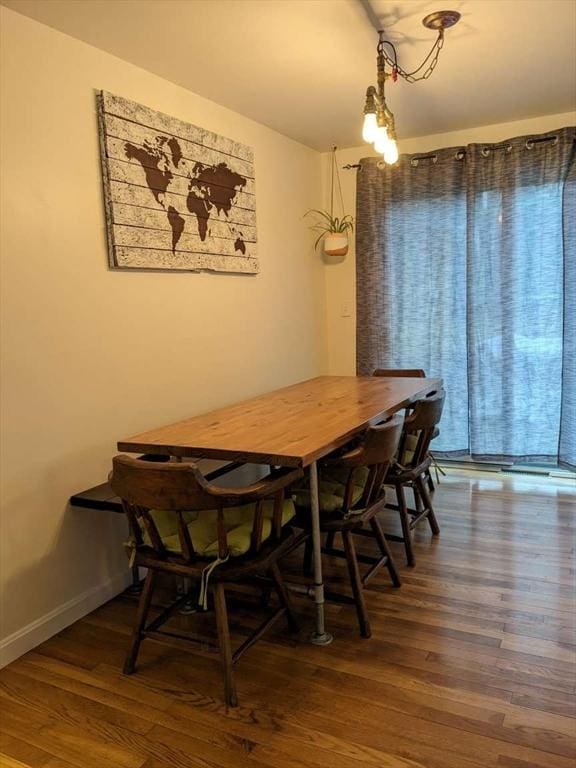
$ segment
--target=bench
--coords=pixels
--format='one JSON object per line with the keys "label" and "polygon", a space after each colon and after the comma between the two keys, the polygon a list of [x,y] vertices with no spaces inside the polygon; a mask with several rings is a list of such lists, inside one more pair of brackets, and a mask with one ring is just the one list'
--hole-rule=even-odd
{"label": "bench", "polygon": [[[121,500],[114,492],[109,483],[106,482],[75,494],[70,497],[70,506],[77,507],[123,513]],[[209,481],[230,473],[243,466],[239,463],[206,459],[196,462],[200,470]],[[154,461],[161,462],[168,461],[170,457],[155,455],[142,455],[141,459],[147,461]]]}

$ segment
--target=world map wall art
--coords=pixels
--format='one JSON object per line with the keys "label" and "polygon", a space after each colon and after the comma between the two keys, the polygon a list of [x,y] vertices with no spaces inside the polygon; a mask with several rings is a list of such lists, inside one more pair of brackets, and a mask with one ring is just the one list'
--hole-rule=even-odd
{"label": "world map wall art", "polygon": [[110,265],[114,269],[210,271],[258,273],[254,162],[252,150],[245,145],[107,92],[98,93],[99,126]]}

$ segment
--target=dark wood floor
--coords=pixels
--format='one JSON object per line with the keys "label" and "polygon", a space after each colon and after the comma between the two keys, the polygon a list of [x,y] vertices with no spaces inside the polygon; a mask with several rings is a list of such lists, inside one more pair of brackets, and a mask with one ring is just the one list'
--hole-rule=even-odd
{"label": "dark wood floor", "polygon": [[[236,670],[241,707],[227,712],[223,705],[217,657],[191,647],[145,640],[138,673],[127,679],[120,672],[135,604],[125,596],[115,599],[0,672],[0,765],[41,768],[198,768],[202,766],[300,768],[574,768],[576,743],[574,598],[575,488],[567,482],[452,472],[435,495],[442,534],[433,542],[427,530],[418,532],[416,569],[402,569],[404,584],[400,590],[391,589],[383,572],[366,593],[374,632],[370,641],[357,637],[353,608],[330,606],[326,615],[337,640],[324,649],[283,637],[282,628],[248,652]],[[254,621],[253,610],[239,609],[232,613],[237,637]],[[327,577],[343,581],[345,564],[336,560],[327,564]],[[300,614],[309,622],[313,609],[303,598],[297,601]],[[179,621],[193,625],[190,617]]]}

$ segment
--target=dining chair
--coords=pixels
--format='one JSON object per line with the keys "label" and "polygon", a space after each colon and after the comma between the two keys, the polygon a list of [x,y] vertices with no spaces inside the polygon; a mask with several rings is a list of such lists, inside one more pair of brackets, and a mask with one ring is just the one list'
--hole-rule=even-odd
{"label": "dining chair", "polygon": [[[290,630],[297,630],[297,623],[278,564],[279,558],[296,543],[290,522],[295,514],[294,504],[285,492],[287,486],[302,477],[302,470],[276,470],[266,477],[248,486],[239,488],[221,487],[209,483],[193,463],[152,464],[124,455],[114,457],[109,482],[121,500],[130,524],[132,540],[128,545],[132,565],[148,569],[140,599],[131,642],[124,665],[124,674],[134,673],[141,643],[151,632],[175,636],[175,632],[163,633],[158,630],[190,596],[182,595],[147,624],[157,574],[166,573],[187,578],[198,590],[199,607],[206,609],[213,601],[227,706],[235,707],[238,702],[232,666],[280,617],[286,616]],[[233,653],[227,615],[226,592],[230,585],[253,580],[263,580],[275,588],[280,606]],[[193,639],[182,634],[176,636],[189,640]]]}
{"label": "dining chair", "polygon": [[[357,444],[343,453],[331,455],[320,462],[319,470],[320,528],[333,541],[334,534],[341,533],[344,550],[337,549],[332,545],[323,548],[322,553],[346,559],[353,597],[325,589],[326,598],[338,602],[355,604],[361,637],[371,637],[371,629],[363,592],[367,582],[385,565],[394,587],[400,587],[401,581],[377,514],[385,509],[385,483],[389,466],[397,450],[402,430],[402,417],[397,415],[384,423],[369,427]],[[309,504],[309,492],[305,483],[293,488],[295,502],[299,512],[297,522],[306,529],[310,527]],[[364,535],[375,541],[379,551],[377,557],[356,552],[353,535]],[[305,550],[305,570],[309,570],[312,556],[311,542],[308,537]],[[359,563],[371,566],[362,577],[360,572]]]}
{"label": "dining chair", "polygon": [[[412,543],[412,532],[418,523],[427,518],[433,535],[437,535],[440,531],[433,507],[432,498],[426,480],[432,460],[429,451],[429,446],[440,421],[445,399],[445,390],[439,390],[432,395],[417,401],[409,415],[405,418],[397,454],[390,466],[385,482],[395,487],[397,504],[387,504],[388,508],[399,510],[402,532],[402,536],[386,534],[387,539],[404,543],[408,566],[414,566],[415,560]],[[405,488],[410,487],[413,491],[416,502],[416,509],[409,508],[406,501]]]}
{"label": "dining chair", "polygon": [[[378,377],[409,378],[426,378],[426,372],[422,369],[388,369],[380,368],[374,370],[372,375]],[[429,468],[426,473],[426,481],[431,494],[435,493],[435,485]],[[444,473],[438,466],[433,456],[430,454],[436,469],[436,475],[438,479],[439,472]],[[440,433],[437,426],[431,440],[436,439]],[[406,408],[406,416],[410,413],[411,407]],[[408,441],[409,444],[414,442],[410,439]],[[418,500],[415,501],[418,505]]]}

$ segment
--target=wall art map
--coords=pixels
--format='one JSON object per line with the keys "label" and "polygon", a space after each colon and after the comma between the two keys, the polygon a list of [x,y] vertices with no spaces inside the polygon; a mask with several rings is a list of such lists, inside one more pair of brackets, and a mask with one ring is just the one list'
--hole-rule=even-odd
{"label": "wall art map", "polygon": [[254,163],[252,149],[242,144],[107,92],[98,93],[99,124],[110,263],[111,268],[196,271],[203,270],[250,273],[258,272]]}

